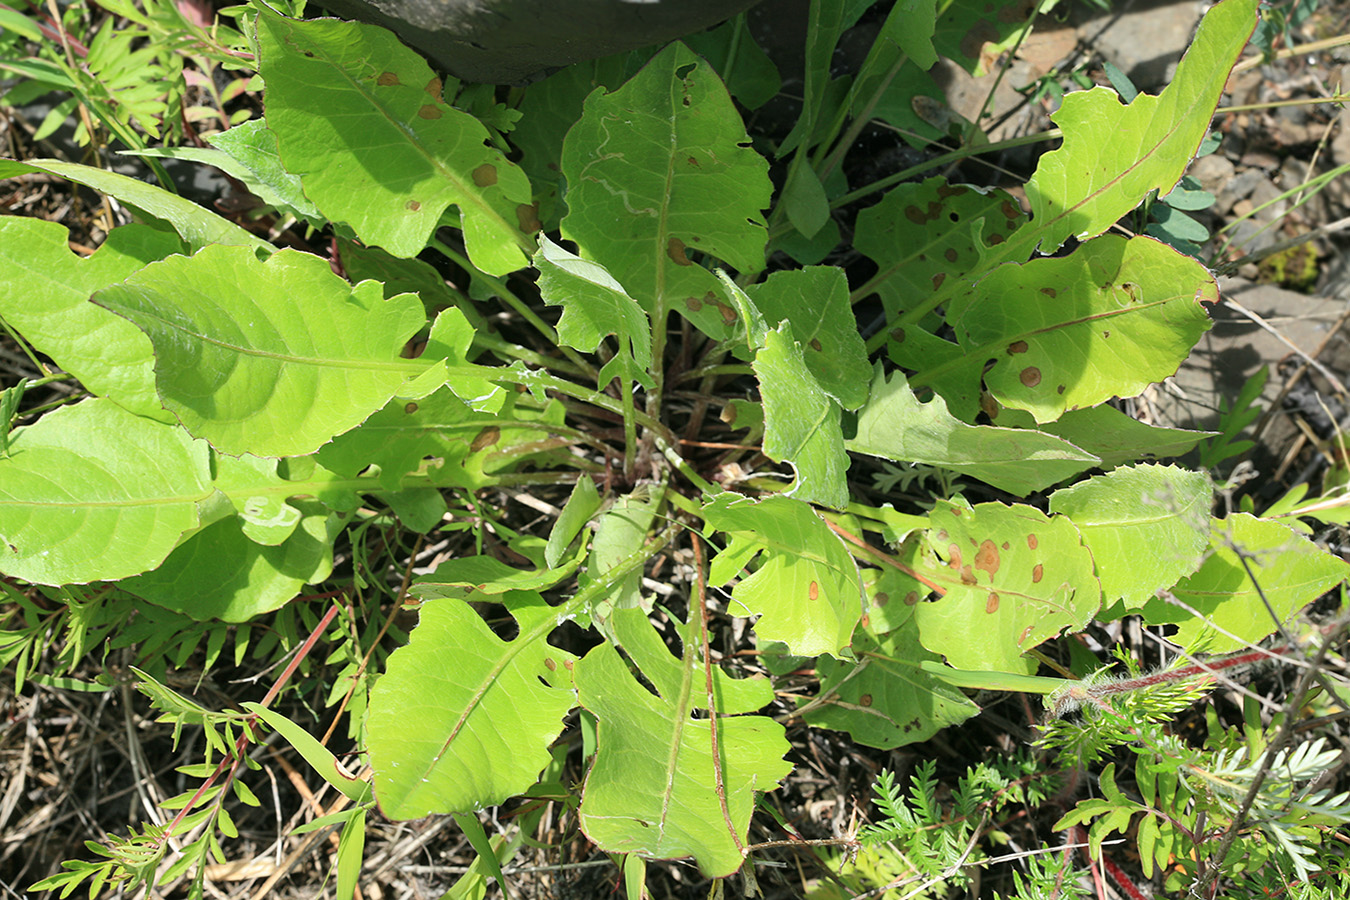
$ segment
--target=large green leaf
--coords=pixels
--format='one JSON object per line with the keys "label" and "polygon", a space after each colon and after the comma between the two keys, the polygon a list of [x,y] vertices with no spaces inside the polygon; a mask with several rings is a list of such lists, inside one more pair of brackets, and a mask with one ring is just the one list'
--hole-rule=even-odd
{"label": "large green leaf", "polygon": [[757,556],[764,554],[758,569],[733,587],[733,614],[762,615],[754,627],[760,641],[781,641],[797,656],[815,656],[825,653],[838,655],[848,644],[863,611],[863,596],[855,563],[840,539],[806,503],[778,495],[758,502],[731,494],[721,495],[704,507],[702,516],[709,527],[731,534],[733,543],[713,560],[710,581],[722,585],[732,579]]}
{"label": "large green leaf", "polygon": [[915,613],[924,647],[946,656],[953,668],[1030,674],[1036,664],[1023,658],[1025,652],[1066,630],[1082,630],[1100,608],[1101,595],[1090,554],[1073,523],[1061,516],[1049,517],[1030,506],[987,503],[971,507],[940,500],[930,517],[932,528],[925,534],[929,548],[947,567],[931,577],[947,590],[943,598],[917,605]]}
{"label": "large green leaf", "polygon": [[830,265],[774,272],[763,282],[748,288],[747,294],[768,325],[776,325],[785,320],[791,323],[793,336],[800,344],[805,366],[820,387],[846,409],[856,409],[866,401],[870,369],[865,348],[848,301],[848,284],[842,269]]}
{"label": "large green leaf", "polygon": [[789,462],[798,475],[788,494],[799,499],[841,509],[849,503],[846,476],[849,464],[841,429],[839,404],[820,387],[805,358],[808,349],[795,341],[791,324],[785,321],[765,334],[765,346],[756,353],[753,368],[760,384],[765,420],[763,451],[771,460]]}
{"label": "large green leaf", "polygon": [[1287,625],[1297,612],[1350,576],[1350,564],[1325,551],[1281,523],[1241,513],[1213,522],[1210,538],[1211,554],[1195,574],[1181,580],[1170,592],[1178,603],[1160,597],[1150,601],[1140,611],[1146,624],[1179,624],[1173,640],[1191,650],[1218,653],[1236,651],[1273,633],[1279,625]]}
{"label": "large green leaf", "polygon": [[920,182],[899,185],[887,193],[879,203],[858,213],[855,247],[878,264],[878,273],[868,282],[874,285],[890,318],[913,308],[948,281],[978,269],[984,250],[1005,241],[1010,234],[1026,223],[1026,218],[1014,197],[1001,190],[983,192],[964,185],[950,185],[945,178],[936,177]]}
{"label": "large green leaf", "polygon": [[164,562],[152,571],[121,582],[121,587],[146,600],[201,621],[247,622],[255,617],[276,609],[293,599],[305,584],[323,581],[331,572],[333,561],[333,540],[342,523],[317,504],[310,503],[290,535],[277,546],[261,546],[243,531],[244,520],[228,517],[199,531],[172,552]]}
{"label": "large green leaf", "polygon": [[12,434],[9,456],[0,460],[0,572],[31,582],[54,585],[120,579],[159,566],[186,533],[200,525],[199,507],[212,496],[207,445],[191,439],[182,429],[137,416],[106,399],[92,399],[51,412]]}
{"label": "large green leaf", "polygon": [[[764,716],[742,716],[772,701],[772,687],[766,679],[735,681],[714,669],[712,701],[707,694],[707,674],[687,641],[681,659],[674,659],[639,610],[616,610],[613,623],[626,653],[654,689],[642,686],[611,643],[598,644],[577,666],[575,677],[579,702],[598,718],[596,758],[587,777],[580,814],[581,827],[596,844],[609,852],[636,853],[649,858],[694,857],[705,876],[728,876],[742,866],[749,821],[757,792],[772,790],[793,766],[782,758],[789,748],[781,725]],[[713,736],[709,716],[715,717],[717,755],[713,754]]]}
{"label": "large green leaf", "polygon": [[114,198],[154,219],[167,223],[192,247],[199,248],[214,244],[222,244],[249,247],[261,253],[274,251],[272,245],[203,207],[157,186],[100,168],[50,159],[33,159],[22,162],[0,159],[0,179],[41,171],[84,185]]}
{"label": "large green leaf", "polygon": [[677,42],[661,52],[622,88],[610,94],[597,89],[586,101],[584,115],[566,135],[561,166],[568,183],[568,213],[562,224],[563,235],[578,244],[583,255],[600,263],[652,317],[658,327],[664,327],[664,312],[675,308],[705,332],[720,339],[729,336],[735,311],[718,299],[721,289],[715,276],[688,255],[696,252],[723,260],[743,273],[761,270],[767,233],[761,211],[769,205],[772,188],[765,159],[752,150],[734,103],[709,65]]}
{"label": "large green leaf", "polygon": [[1114,396],[1133,396],[1174,373],[1211,322],[1201,304],[1218,302],[1218,284],[1202,265],[1155,240],[1107,235],[1085,244],[1068,256],[999,266],[972,289],[953,298],[946,313],[964,353],[958,361],[923,369],[911,382],[930,383],[945,369],[960,369],[973,384],[981,377],[999,403],[1031,412],[1038,422],[1054,421],[1067,409],[1092,407]]}
{"label": "large green leaf", "polygon": [[960,691],[920,668],[924,660],[940,663],[940,658],[922,647],[913,618],[899,629],[879,636],[862,629],[855,635],[852,647],[857,663],[823,657],[815,664],[822,695],[833,691],[831,698],[803,715],[809,725],[848,732],[855,742],[884,750],[928,739],[943,728],[964,721],[981,710]]}
{"label": "large green leaf", "polygon": [[867,405],[859,412],[854,436],[846,441],[847,449],[893,460],[936,465],[976,477],[1010,493],[1027,494],[1046,488],[1099,463],[1097,457],[1059,438],[1030,430],[969,425],[949,415],[941,395],[922,404],[910,389],[903,374],[895,372],[889,378],[878,370]]}
{"label": "large green leaf", "polygon": [[501,275],[525,266],[534,243],[530,236],[537,226],[528,179],[520,169],[487,144],[488,132],[475,118],[443,102],[440,81],[421,58],[385,28],[328,19],[300,22],[263,11],[257,17],[268,126],[277,138],[281,159],[288,171],[300,177],[307,197],[332,220],[349,223],[360,238],[406,258],[421,252],[450,204],[459,207],[467,254],[481,271]]}
{"label": "large green leaf", "polygon": [[1053,119],[1065,134],[1062,147],[1042,156],[1026,190],[1033,217],[1029,232],[1046,254],[1058,248],[1072,235],[1083,241],[1105,231],[1141,203],[1151,190],[1167,194],[1180,180],[1210,128],[1210,122],[1232,68],[1256,24],[1257,0],[1223,0],[1208,11],[1170,83],[1158,96],[1140,94],[1126,107],[1115,92],[1103,87],[1066,94]]}
{"label": "large green leaf", "polygon": [[0,315],[32,345],[78,379],[92,393],[111,398],[137,415],[167,419],[154,390],[152,346],[143,333],[124,319],[86,301],[94,292],[128,277],[146,264],[182,250],[182,243],[174,235],[137,224],[112,230],[103,245],[91,256],[83,260],[69,250],[67,229],[55,223],[31,218],[4,217],[0,219]]}
{"label": "large green leaf", "polygon": [[367,720],[369,750],[377,798],[384,815],[394,819],[415,819],[432,813],[465,812],[502,802],[530,788],[551,760],[549,749],[574,701],[570,683],[574,657],[546,642],[547,635],[556,627],[555,612],[536,592],[511,592],[499,598],[520,628],[512,641],[501,640],[466,602],[449,597],[423,603],[419,623],[407,645],[390,655],[385,673],[372,689]]}
{"label": "large green leaf", "polygon": [[412,294],[384,300],[377,282],[365,282],[353,288],[333,273],[325,259],[291,250],[281,251],[263,262],[247,248],[212,246],[189,258],[176,256],[154,264],[96,295],[96,302],[129,319],[148,334],[156,349],[155,374],[162,403],[192,432],[227,453],[249,452],[263,456],[292,456],[310,453],[335,435],[353,428],[390,399],[404,382],[426,370],[429,364],[400,358],[404,343],[426,322],[421,304]]}
{"label": "large green leaf", "polygon": [[1208,541],[1212,489],[1207,475],[1170,466],[1124,467],[1054,493],[1050,499],[1050,511],[1071,518],[1093,555],[1105,605],[1123,599],[1126,608],[1136,608],[1150,599],[1157,590],[1169,587],[1198,568]]}

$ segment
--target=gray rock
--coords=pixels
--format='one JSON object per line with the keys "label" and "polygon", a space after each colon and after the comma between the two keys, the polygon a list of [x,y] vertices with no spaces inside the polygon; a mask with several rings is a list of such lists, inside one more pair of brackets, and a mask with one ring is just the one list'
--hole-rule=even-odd
{"label": "gray rock", "polygon": [[1146,0],[1113,6],[1110,12],[1099,13],[1079,27],[1082,39],[1127,74],[1138,89],[1154,93],[1166,85],[1189,42],[1206,6],[1193,0]]}
{"label": "gray rock", "polygon": [[758,0],[321,0],[321,5],[339,15],[388,27],[445,71],[467,81],[486,83],[519,83],[549,69],[677,38],[710,27],[752,6]]}
{"label": "gray rock", "polygon": [[1203,189],[1217,196],[1221,189],[1232,180],[1235,173],[1235,166],[1225,155],[1214,153],[1196,160],[1191,166],[1188,173],[1199,181]]}

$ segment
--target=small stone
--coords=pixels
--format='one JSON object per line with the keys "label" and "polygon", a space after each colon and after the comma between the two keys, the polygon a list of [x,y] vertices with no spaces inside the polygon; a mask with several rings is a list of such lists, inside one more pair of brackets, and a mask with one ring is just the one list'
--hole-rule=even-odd
{"label": "small stone", "polygon": [[1189,174],[1199,181],[1204,190],[1217,195],[1221,188],[1233,178],[1235,173],[1235,168],[1232,162],[1222,155],[1215,153],[1195,160],[1190,167]]}

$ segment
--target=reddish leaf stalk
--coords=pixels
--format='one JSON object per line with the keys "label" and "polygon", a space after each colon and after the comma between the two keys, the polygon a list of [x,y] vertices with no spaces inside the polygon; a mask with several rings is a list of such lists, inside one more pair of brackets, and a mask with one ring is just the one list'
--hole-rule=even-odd
{"label": "reddish leaf stalk", "polygon": [[[252,733],[258,716],[250,715],[245,718],[240,736],[236,739],[235,752],[231,757],[223,758],[211,776],[207,778],[194,794],[189,802],[183,806],[163,833],[165,837],[173,835],[183,819],[194,809],[204,793],[208,790],[224,775],[226,784],[235,777],[247,746],[255,740]],[[292,658],[290,662],[260,703],[263,707],[269,706],[334,618],[340,608],[339,604],[333,604]],[[218,795],[223,802],[225,795],[224,790]]]}
{"label": "reddish leaf stalk", "polygon": [[717,721],[718,717],[713,684],[713,663],[710,653],[706,591],[701,542],[697,534],[691,532],[696,569],[696,598],[701,618],[701,635],[702,653],[705,669],[705,683],[708,706],[711,748],[716,792],[724,821],[735,844],[742,856],[746,856],[746,849],[737,832],[729,812],[721,764]]}

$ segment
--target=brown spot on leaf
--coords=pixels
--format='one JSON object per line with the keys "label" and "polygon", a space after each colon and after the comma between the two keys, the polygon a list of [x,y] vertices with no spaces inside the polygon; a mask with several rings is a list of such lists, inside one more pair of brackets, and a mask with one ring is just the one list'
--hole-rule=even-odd
{"label": "brown spot on leaf", "polygon": [[940,288],[946,276],[946,273],[938,273],[932,276],[932,282],[934,289]]}
{"label": "brown spot on leaf", "polygon": [[1057,297],[1057,292],[1054,288],[1048,287],[1043,287],[1039,289],[1041,293],[1052,298]]}
{"label": "brown spot on leaf", "polygon": [[405,413],[410,415],[416,412],[419,408],[417,402],[408,402],[404,408]]}
{"label": "brown spot on leaf", "polygon": [[979,405],[981,409],[991,420],[997,418],[999,411],[999,404],[989,392],[981,390],[979,397]]}
{"label": "brown spot on leaf", "polygon": [[1010,549],[1010,544],[1008,541],[1004,541],[1001,545],[1004,550],[1006,550]]}
{"label": "brown spot on leaf", "polygon": [[915,591],[911,591],[906,594],[904,601],[905,605],[909,606],[913,606],[918,603],[920,598],[918,593]]}
{"label": "brown spot on leaf", "polygon": [[500,428],[494,425],[483,428],[470,444],[471,452],[478,452],[497,443],[500,439]]}
{"label": "brown spot on leaf", "polygon": [[427,120],[435,120],[441,118],[443,114],[442,110],[437,106],[433,104],[425,104],[418,109],[417,117]]}
{"label": "brown spot on leaf", "polygon": [[990,591],[987,597],[985,609],[987,613],[992,614],[998,611],[1000,600],[998,593]]}
{"label": "brown spot on leaf", "polygon": [[1032,574],[1032,583],[1039,583],[1043,577],[1043,564],[1038,563],[1033,567]]}
{"label": "brown spot on leaf", "polygon": [[693,297],[688,297],[685,301],[686,308],[693,312],[699,312],[703,307],[703,303],[699,298]]}
{"label": "brown spot on leaf", "polygon": [[864,629],[868,628],[870,625],[870,615],[865,614],[861,617],[860,623]]}
{"label": "brown spot on leaf", "polygon": [[421,203],[416,200],[410,200],[405,203],[405,208],[413,212],[421,211]]}
{"label": "brown spot on leaf", "polygon": [[700,164],[696,158],[690,155],[687,159],[687,164],[692,167],[697,168],[701,168]]}
{"label": "brown spot on leaf", "polygon": [[964,514],[964,510],[960,507],[953,507],[951,510],[951,514],[955,517],[959,517]]}
{"label": "brown spot on leaf", "polygon": [[1006,241],[1005,236],[996,233],[989,236],[988,243],[992,246],[996,246]]}
{"label": "brown spot on leaf", "polygon": [[437,77],[432,77],[425,86],[425,91],[433,97],[440,98],[443,91],[443,83],[441,78]]}
{"label": "brown spot on leaf", "polygon": [[1024,353],[1028,351],[1029,347],[1028,343],[1024,340],[1019,340],[1012,343],[1008,346],[1008,353],[1012,355]]}
{"label": "brown spot on leaf", "polygon": [[563,661],[564,668],[570,671],[574,669],[574,664],[573,660],[569,659]]}
{"label": "brown spot on leaf", "polygon": [[382,86],[391,86],[400,84],[398,76],[394,73],[386,71],[381,73],[377,79],[377,85]]}
{"label": "brown spot on leaf", "polygon": [[1036,387],[1041,381],[1041,373],[1039,368],[1033,366],[1023,369],[1019,375],[1019,380],[1027,387]]}
{"label": "brown spot on leaf", "polygon": [[888,593],[884,592],[878,592],[873,599],[873,604],[878,607],[882,607],[886,606],[890,599]]}
{"label": "brown spot on leaf", "polygon": [[971,565],[966,565],[961,568],[960,574],[960,578],[963,584],[969,586],[977,585],[978,581],[972,570]]}
{"label": "brown spot on leaf", "polygon": [[808,596],[811,601],[819,600],[819,584],[814,580],[810,582],[808,590]]}
{"label": "brown spot on leaf", "polygon": [[725,324],[730,325],[735,324],[737,317],[735,311],[731,306],[719,301],[716,305],[721,316]]}
{"label": "brown spot on leaf", "polygon": [[686,266],[692,265],[686,254],[686,245],[680,238],[672,237],[668,240],[667,254],[677,265]]}
{"label": "brown spot on leaf", "polygon": [[960,569],[962,562],[961,548],[956,544],[952,543],[948,545],[949,567],[953,569]]}
{"label": "brown spot on leaf", "polygon": [[517,204],[516,211],[520,230],[528,234],[536,232],[541,228],[542,224],[538,216],[538,202],[528,204]]}
{"label": "brown spot on leaf", "polygon": [[1057,386],[1057,394],[1062,395],[1066,391],[1066,386],[1062,384]]}
{"label": "brown spot on leaf", "polygon": [[479,166],[473,170],[471,176],[475,185],[481,188],[495,185],[498,181],[498,175],[496,167],[488,162]]}
{"label": "brown spot on leaf", "polygon": [[904,328],[897,327],[891,331],[890,336],[893,341],[897,343],[903,343],[905,339],[906,335]]}
{"label": "brown spot on leaf", "polygon": [[555,660],[550,657],[546,657],[544,660],[545,667],[551,671],[556,671],[557,667]]}
{"label": "brown spot on leaf", "polygon": [[1000,209],[1007,219],[1012,220],[1016,219],[1021,216],[1021,211],[1013,201],[1009,200],[1004,200],[1001,205]]}
{"label": "brown spot on leaf", "polygon": [[870,694],[862,694],[859,700],[860,705],[864,707],[871,707],[873,703],[873,696]]}
{"label": "brown spot on leaf", "polygon": [[950,263],[956,263],[959,257],[959,255],[955,248],[948,247],[944,252],[943,257]]}
{"label": "brown spot on leaf", "polygon": [[814,350],[818,352],[822,350],[822,345],[818,339],[813,338],[809,343],[809,346]]}
{"label": "brown spot on leaf", "polygon": [[1033,533],[1027,535],[1027,542],[1029,549],[1034,550],[1038,549],[1038,537]]}
{"label": "brown spot on leaf", "polygon": [[1035,627],[1029,624],[1022,632],[1018,640],[1019,646],[1025,643],[1029,638]]}
{"label": "brown spot on leaf", "polygon": [[937,194],[940,198],[945,199],[962,195],[967,192],[967,189],[962,187],[955,187],[946,184],[938,185]]}
{"label": "brown spot on leaf", "polygon": [[991,579],[995,576],[1001,564],[1001,558],[998,548],[993,541],[987,539],[981,543],[975,556],[974,563],[974,568],[985,570],[989,575]]}
{"label": "brown spot on leaf", "polygon": [[1102,335],[1103,339],[1109,339],[1110,335],[1111,334],[1109,330],[1103,330]]}

